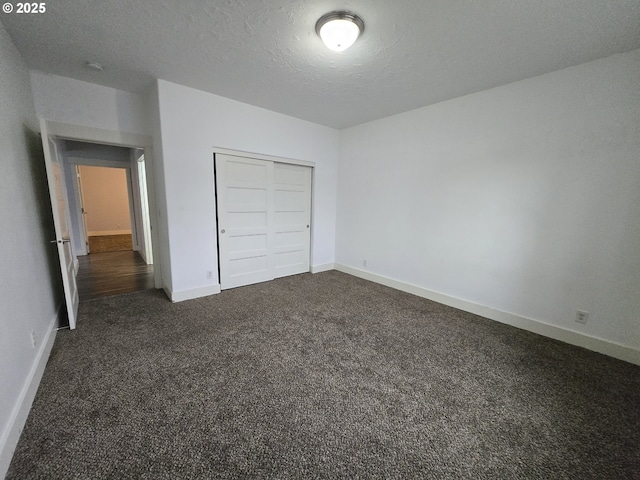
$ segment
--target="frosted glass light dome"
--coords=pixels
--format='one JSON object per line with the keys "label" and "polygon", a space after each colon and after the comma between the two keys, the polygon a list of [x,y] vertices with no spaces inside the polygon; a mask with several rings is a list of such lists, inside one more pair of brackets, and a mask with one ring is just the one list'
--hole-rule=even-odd
{"label": "frosted glass light dome", "polygon": [[316,24],[316,31],[327,47],[332,50],[337,52],[341,52],[351,47],[362,33],[364,29],[364,23],[357,15],[347,12],[332,12],[320,18]]}

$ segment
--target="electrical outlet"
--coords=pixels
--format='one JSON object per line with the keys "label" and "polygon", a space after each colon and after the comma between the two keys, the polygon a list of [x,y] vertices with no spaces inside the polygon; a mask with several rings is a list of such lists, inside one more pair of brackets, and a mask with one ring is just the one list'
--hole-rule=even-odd
{"label": "electrical outlet", "polygon": [[31,333],[31,337],[32,347],[35,348],[37,343],[36,340],[36,336],[35,331],[32,330]]}
{"label": "electrical outlet", "polygon": [[365,258],[363,258],[362,263],[363,266],[366,267],[368,266],[368,260]]}
{"label": "electrical outlet", "polygon": [[206,274],[206,278],[210,280],[213,279],[213,271],[207,271]]}
{"label": "electrical outlet", "polygon": [[578,323],[585,324],[586,324],[589,316],[589,312],[578,310],[577,309],[575,321]]}

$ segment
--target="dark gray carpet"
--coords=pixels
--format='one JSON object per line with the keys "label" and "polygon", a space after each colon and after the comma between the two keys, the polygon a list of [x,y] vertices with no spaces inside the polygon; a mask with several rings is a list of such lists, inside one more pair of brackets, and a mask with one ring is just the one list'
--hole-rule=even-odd
{"label": "dark gray carpet", "polygon": [[157,290],[95,300],[81,304],[79,330],[60,332],[7,478],[165,479],[188,478],[469,478],[640,479],[640,367],[554,341],[337,272],[314,275],[306,274],[228,291],[207,298],[172,304]]}

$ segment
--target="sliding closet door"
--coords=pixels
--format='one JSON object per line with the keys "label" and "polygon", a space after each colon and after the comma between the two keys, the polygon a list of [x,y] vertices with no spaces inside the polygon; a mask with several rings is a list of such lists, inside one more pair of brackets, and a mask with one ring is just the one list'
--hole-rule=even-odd
{"label": "sliding closet door", "polygon": [[292,164],[274,163],[274,265],[276,278],[305,272],[309,271],[310,244],[311,168]]}
{"label": "sliding closet door", "polygon": [[216,154],[216,170],[218,217],[218,233],[221,286],[223,289],[246,285],[273,279],[273,187],[273,163],[240,157]]}
{"label": "sliding closet door", "polygon": [[227,289],[309,271],[311,188],[311,168],[302,166],[221,154],[216,154],[216,179],[220,273],[221,289]]}

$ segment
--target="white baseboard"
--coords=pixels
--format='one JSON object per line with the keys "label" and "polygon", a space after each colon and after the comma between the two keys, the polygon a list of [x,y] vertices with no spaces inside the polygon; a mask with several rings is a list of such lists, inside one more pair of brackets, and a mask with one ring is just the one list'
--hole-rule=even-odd
{"label": "white baseboard", "polygon": [[1,434],[0,439],[0,478],[4,478],[7,472],[16,447],[25,424],[52,349],[56,336],[59,313],[50,322],[48,329],[41,343],[31,368],[25,380],[22,388],[10,416],[5,429]]}
{"label": "white baseboard", "polygon": [[634,364],[640,365],[640,351],[620,344],[556,326],[538,320],[499,310],[433,291],[408,283],[341,264],[335,263],[335,269],[342,272],[431,300],[493,320],[573,345],[581,347]]}
{"label": "white baseboard", "polygon": [[310,272],[313,274],[319,273],[332,270],[336,268],[335,267],[334,263],[327,263],[329,264],[313,265],[310,268]]}
{"label": "white baseboard", "polygon": [[214,284],[216,285],[211,285],[194,289],[185,290],[179,291],[173,291],[169,288],[165,286],[164,288],[165,292],[173,303],[203,297],[220,293],[221,289],[219,284]]}

